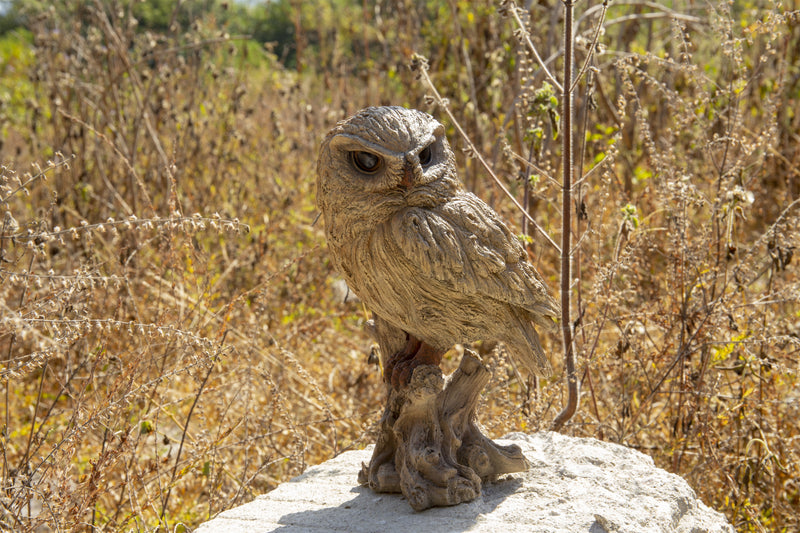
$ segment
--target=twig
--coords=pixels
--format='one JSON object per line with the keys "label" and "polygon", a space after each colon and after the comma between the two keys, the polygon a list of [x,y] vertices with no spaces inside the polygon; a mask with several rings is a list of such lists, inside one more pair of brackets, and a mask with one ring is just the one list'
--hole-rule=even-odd
{"label": "twig", "polygon": [[447,102],[438,92],[427,72],[427,61],[423,56],[415,55],[413,65],[418,71],[433,93],[433,99],[445,112],[462,138],[467,143],[467,151],[469,155],[476,158],[481,164],[495,183],[554,249],[561,252],[561,248],[556,243],[524,208],[505,186],[473,144],[456,119],[449,108]]}
{"label": "twig", "polygon": [[[689,22],[699,23],[704,21],[702,18],[677,12],[664,5],[659,4],[655,2],[636,0],[622,0],[613,2],[614,7],[621,6],[644,6],[661,12],[668,17]],[[606,10],[605,1],[603,5],[596,5],[586,9],[582,15],[577,20],[578,25],[584,20],[594,14],[598,9]],[[647,13],[640,13],[628,16],[632,18],[649,18]],[[618,21],[621,19],[614,19]]]}
{"label": "twig", "polygon": [[519,27],[518,31],[525,43],[528,47],[547,78],[559,92],[563,92],[563,87],[553,75],[547,67],[545,63],[540,56],[534,45],[530,39],[529,33],[525,25],[519,16],[516,5],[512,5],[509,11]]}
{"label": "twig", "polygon": [[574,0],[563,0],[565,11],[564,34],[564,87],[569,88],[562,96],[562,118],[563,122],[562,147],[563,182],[562,189],[562,228],[561,251],[561,325],[568,390],[567,403],[559,414],[554,419],[551,427],[552,431],[559,431],[576,412],[580,396],[580,387],[576,373],[576,357],[570,312],[571,250],[571,200],[573,163],[573,139],[572,124],[574,112],[573,104],[574,86],[572,82],[573,56],[573,12]]}
{"label": "twig", "polygon": [[[70,114],[61,109],[57,109],[58,113],[67,119],[79,124],[91,132],[99,138],[117,154],[124,165],[137,184],[143,194],[148,205],[147,206],[152,213],[156,215],[156,210],[152,202],[152,200],[143,181],[135,169],[128,156],[123,153],[115,143],[111,141],[108,137],[91,125],[76,116]],[[123,199],[123,204],[128,210],[133,211]],[[120,197],[117,192],[116,196]]]}
{"label": "twig", "polygon": [[[641,403],[638,409],[630,419],[629,424],[633,424],[638,418],[646,407],[659,391],[661,386],[678,363],[693,350],[688,349],[696,338],[712,315],[717,306],[724,302],[726,291],[731,279],[736,279],[735,274],[725,282],[719,295],[716,299],[708,303],[708,310],[696,327],[694,332],[687,341],[681,341],[681,346],[677,355],[667,367],[651,390],[649,394]],[[800,205],[800,197],[790,203],[780,214],[761,237],[759,237],[750,249],[745,252],[744,256],[749,256],[763,240],[768,235],[786,218],[791,210]],[[742,266],[738,266],[735,272],[740,270]]]}
{"label": "twig", "polygon": [[602,29],[608,7],[609,0],[603,0],[602,9],[589,50],[581,69],[575,78],[568,91],[573,92],[585,73],[594,55],[599,39],[600,33]]}
{"label": "twig", "polygon": [[55,156],[55,161],[52,160],[48,161],[48,166],[42,170],[37,164],[33,164],[37,171],[37,174],[30,176],[25,182],[20,184],[17,188],[11,191],[4,197],[0,199],[0,204],[6,204],[10,198],[20,191],[24,189],[38,179],[46,179],[46,173],[59,167],[64,166],[68,169],[70,160],[75,158],[74,154],[67,158],[57,151]]}
{"label": "twig", "polygon": [[182,434],[171,477],[162,505],[160,520],[163,521],[167,509],[168,503],[175,480],[183,447],[193,412],[202,394],[206,384],[213,370],[222,350],[227,334],[227,329],[220,340],[219,347],[215,356],[211,358],[209,368],[201,384],[190,408]]}
{"label": "twig", "polygon": [[597,172],[601,168],[605,167],[608,158],[606,157],[595,165],[595,166],[588,170],[580,179],[576,180],[573,186],[576,187],[580,186],[585,181]]}
{"label": "twig", "polygon": [[535,171],[549,181],[559,186],[561,185],[557,180],[550,176],[549,173],[538,166],[530,160],[525,158],[510,150],[508,153],[513,158],[527,166],[529,168]]}
{"label": "twig", "polygon": [[[33,408],[31,427],[27,444],[26,449],[19,463],[18,470],[23,472],[26,471],[27,462],[33,438],[38,408],[40,404],[44,381],[47,370],[49,359],[44,363],[36,401]],[[8,396],[8,391],[10,388],[10,374],[6,381],[6,391],[5,412],[6,424],[5,431],[9,432],[8,419],[8,407],[9,403]],[[28,289],[28,282],[27,279],[20,296],[18,308],[22,308]],[[11,347],[16,337],[15,333],[9,346],[8,358],[9,362],[11,358]],[[35,254],[32,254],[28,266],[28,272],[32,269]],[[4,462],[4,473],[6,473],[6,465]]]}

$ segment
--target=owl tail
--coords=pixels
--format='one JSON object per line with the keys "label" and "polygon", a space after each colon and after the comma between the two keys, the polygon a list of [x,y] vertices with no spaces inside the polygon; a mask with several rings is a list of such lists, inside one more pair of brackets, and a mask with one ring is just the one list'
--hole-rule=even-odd
{"label": "owl tail", "polygon": [[547,331],[553,332],[557,330],[558,323],[557,318],[560,310],[549,302],[545,302],[545,303],[533,309],[529,309],[531,318],[536,325],[541,327]]}
{"label": "owl tail", "polygon": [[[552,373],[552,367],[541,345],[539,336],[532,324],[527,318],[517,317],[518,327],[513,330],[516,334],[512,338],[505,341],[510,351],[517,361],[518,361],[531,372],[542,377],[549,377]],[[548,317],[542,317],[543,320]]]}

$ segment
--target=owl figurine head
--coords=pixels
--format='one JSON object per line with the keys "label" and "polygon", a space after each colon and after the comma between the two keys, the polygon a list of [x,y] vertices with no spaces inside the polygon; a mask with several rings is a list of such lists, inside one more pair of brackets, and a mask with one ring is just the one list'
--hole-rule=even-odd
{"label": "owl figurine head", "polygon": [[454,155],[447,142],[443,125],[426,113],[401,107],[368,107],[336,125],[328,134],[321,145],[317,168],[317,204],[324,216],[329,237],[345,238],[370,229],[383,222],[405,207],[432,207],[442,202],[458,190],[460,186],[456,172]]}

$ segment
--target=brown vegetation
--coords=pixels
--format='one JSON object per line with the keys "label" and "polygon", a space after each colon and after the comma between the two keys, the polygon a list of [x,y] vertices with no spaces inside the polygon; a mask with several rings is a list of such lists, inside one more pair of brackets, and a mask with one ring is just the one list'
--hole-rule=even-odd
{"label": "brown vegetation", "polygon": [[[371,442],[385,395],[358,303],[340,301],[314,206],[313,176],[318,143],[334,122],[368,104],[400,104],[425,109],[447,122],[466,185],[511,220],[524,220],[473,156],[478,153],[556,242],[560,222],[559,95],[532,53],[532,44],[553,73],[560,64],[561,3],[540,1],[518,16],[489,2],[450,1],[305,4],[294,2],[292,68],[250,39],[228,35],[224,19],[201,15],[157,30],[138,25],[131,2],[65,2],[29,15],[30,45],[21,30],[2,37],[0,100],[2,182],[0,186],[0,383],[3,456],[0,530],[180,530],[253,498],[313,464]],[[761,0],[753,3],[620,3],[609,8],[596,52],[577,88],[575,142],[573,317],[583,404],[562,431],[623,443],[652,455],[658,465],[686,478],[707,504],[724,512],[740,531],[793,531],[800,527],[800,397],[798,390],[800,335],[800,280],[793,254],[800,244],[800,14]],[[557,368],[556,377],[538,384],[522,382],[500,351],[492,362],[493,376],[480,408],[490,436],[548,428],[565,399],[558,336],[543,339]],[[558,286],[559,254],[525,221],[532,258],[553,289]],[[576,65],[582,68],[602,9],[579,3],[576,12]],[[408,68],[415,52],[427,58],[427,78]]]}

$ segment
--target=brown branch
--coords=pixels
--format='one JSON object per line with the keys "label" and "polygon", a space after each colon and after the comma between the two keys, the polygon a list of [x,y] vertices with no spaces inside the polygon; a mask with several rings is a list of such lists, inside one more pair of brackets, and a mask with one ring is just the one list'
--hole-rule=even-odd
{"label": "brown branch", "polygon": [[561,325],[568,390],[567,404],[554,420],[551,427],[552,431],[559,431],[577,410],[580,396],[579,384],[576,372],[576,357],[570,313],[571,257],[571,202],[573,163],[573,137],[572,126],[574,111],[573,101],[574,87],[572,81],[573,59],[573,0],[563,0],[565,8],[564,37],[564,86],[566,90],[562,96],[562,119],[563,123],[562,146],[563,173],[562,196],[561,280]]}

